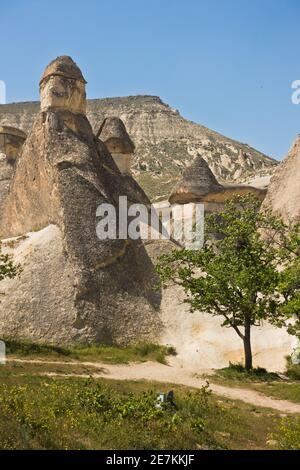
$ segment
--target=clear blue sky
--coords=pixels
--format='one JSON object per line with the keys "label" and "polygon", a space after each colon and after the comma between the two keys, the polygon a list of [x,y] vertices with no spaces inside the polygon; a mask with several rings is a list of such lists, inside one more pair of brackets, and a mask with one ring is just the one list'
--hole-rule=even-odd
{"label": "clear blue sky", "polygon": [[300,107],[291,103],[291,82],[300,78],[299,46],[300,42],[300,0],[45,0],[0,0],[0,22],[1,40],[0,79],[7,83],[7,102],[38,100],[38,81],[46,64],[58,55],[67,54],[72,56],[80,66],[88,82],[87,92],[89,98],[143,94],[158,95],[166,102],[180,111],[182,115],[228,136],[247,143],[276,158],[282,158],[300,130]]}

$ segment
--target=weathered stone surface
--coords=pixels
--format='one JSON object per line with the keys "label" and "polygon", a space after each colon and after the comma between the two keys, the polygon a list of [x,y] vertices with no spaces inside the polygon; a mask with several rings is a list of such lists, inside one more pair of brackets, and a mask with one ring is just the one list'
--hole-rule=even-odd
{"label": "weathered stone surface", "polygon": [[175,186],[169,198],[169,202],[172,204],[184,204],[194,202],[202,202],[206,203],[206,209],[212,209],[214,203],[219,204],[223,204],[227,200],[237,194],[242,195],[252,193],[262,201],[267,190],[261,188],[238,184],[220,184],[210,169],[206,161],[199,155],[188,168],[184,172],[182,178]]}
{"label": "weathered stone surface", "polygon": [[44,82],[50,77],[56,76],[60,76],[68,79],[72,79],[81,82],[85,85],[87,83],[82,74],[80,69],[70,56],[60,56],[49,63],[44,72],[40,81],[40,86]]}
{"label": "weathered stone surface", "polygon": [[62,56],[51,62],[45,71],[40,83],[41,111],[45,111],[50,108],[55,109],[65,109],[77,113],[85,114],[86,110],[86,104],[85,81],[80,70],[73,60],[67,56]]}
{"label": "weathered stone surface", "polygon": [[0,214],[2,214],[3,208],[3,203],[7,195],[9,186],[13,173],[16,160],[20,153],[23,145],[26,139],[26,134],[22,131],[18,129],[12,127],[6,126],[0,126]]}
{"label": "weathered stone surface", "polygon": [[14,165],[12,161],[8,160],[6,154],[0,152],[0,214],[2,214],[4,201],[7,196],[10,182],[11,179],[13,174]]}
{"label": "weathered stone surface", "polygon": [[[13,296],[19,297],[24,292],[31,293],[28,270],[24,270],[19,280],[12,281],[6,295],[7,301],[0,304],[0,334],[12,333],[23,338],[25,330],[32,340],[44,340],[56,342],[81,341],[96,341],[124,343],[153,337],[160,328],[158,309],[159,296],[152,291],[153,267],[141,243],[124,240],[98,240],[96,232],[96,210],[100,203],[111,203],[118,211],[119,195],[127,196],[129,203],[140,203],[138,185],[132,185],[132,179],[123,177],[106,148],[93,134],[85,114],[62,108],[58,108],[54,105],[39,113],[24,146],[13,177],[0,226],[2,238],[25,234],[34,230],[39,231],[50,225],[57,226],[54,239],[67,277],[61,276],[67,293],[72,291],[72,304],[57,310],[57,323],[63,325],[64,330],[53,336],[54,326],[49,327],[48,321],[53,322],[55,312],[49,316],[49,304],[45,302],[19,302],[16,310],[8,308]],[[40,270],[34,271],[38,258],[32,262],[26,258],[37,285],[44,283]],[[64,301],[60,297],[65,288],[51,285],[51,296],[64,306]],[[53,267],[49,257],[49,267],[43,271],[50,277]],[[67,320],[59,318],[67,308]],[[47,94],[42,96],[42,108],[48,98]]]}
{"label": "weathered stone surface", "polygon": [[40,91],[42,99],[41,102],[41,110],[45,111],[49,108],[67,109],[75,113],[85,113],[86,105],[84,88],[84,84],[81,82],[59,76],[48,77],[47,81],[42,82]]}
{"label": "weathered stone surface", "polygon": [[263,207],[270,209],[275,213],[282,217],[286,223],[295,223],[300,222],[300,136],[298,136],[294,142],[288,154],[276,171],[272,178],[268,188],[267,195],[264,202]]}
{"label": "weathered stone surface", "polygon": [[181,180],[176,185],[172,191],[168,201],[172,204],[175,203],[188,203],[194,201],[198,201],[202,200],[210,194],[218,192],[222,190],[222,185],[218,183],[216,178],[210,169],[206,161],[202,157],[198,156],[194,161],[184,172]]}
{"label": "weathered stone surface", "polygon": [[23,145],[26,139],[26,135],[22,130],[18,129],[8,126],[0,126],[0,152],[4,153],[9,161],[15,161],[21,151]]}
{"label": "weathered stone surface", "polygon": [[97,133],[97,137],[105,144],[107,148],[110,153],[131,154],[133,153],[135,148],[133,143],[128,134],[125,126],[122,120],[115,116],[110,116],[112,117],[105,118],[99,129]]}
{"label": "weathered stone surface", "polygon": [[[152,200],[162,199],[166,198],[184,171],[198,154],[206,160],[214,174],[222,182],[244,182],[253,176],[267,176],[273,173],[278,163],[260,152],[245,144],[223,136],[203,126],[187,120],[182,117],[179,112],[162,102],[160,98],[153,96],[133,96],[121,98],[112,98],[97,100],[87,100],[87,115],[96,133],[105,117],[116,116],[121,118],[136,148],[132,167],[133,175]],[[38,103],[20,103],[0,106],[0,123],[13,125],[27,131],[33,124],[34,116],[39,110]]]}
{"label": "weathered stone surface", "polygon": [[131,174],[131,169],[135,147],[127,132],[123,121],[117,117],[113,116],[111,117],[105,118],[98,131],[97,136],[105,145],[107,149],[111,154],[120,171],[124,174]]}
{"label": "weathered stone surface", "polygon": [[[66,344],[95,342],[125,344],[139,340],[153,338],[153,321],[157,314],[153,307],[160,299],[158,294],[151,294],[151,286],[147,286],[152,272],[152,264],[147,256],[145,257],[142,248],[141,255],[133,247],[129,247],[121,258],[104,269],[97,270],[97,281],[91,268],[91,277],[96,283],[94,290],[89,285],[89,291],[78,290],[75,267],[66,250],[66,243],[62,232],[58,226],[50,225],[40,231],[28,234],[27,236],[3,241],[3,251],[13,254],[16,261],[22,264],[23,272],[17,279],[1,281],[0,328],[0,336],[7,336],[57,344]],[[144,292],[148,290],[150,294],[147,301]],[[156,326],[162,328],[158,317]]]}

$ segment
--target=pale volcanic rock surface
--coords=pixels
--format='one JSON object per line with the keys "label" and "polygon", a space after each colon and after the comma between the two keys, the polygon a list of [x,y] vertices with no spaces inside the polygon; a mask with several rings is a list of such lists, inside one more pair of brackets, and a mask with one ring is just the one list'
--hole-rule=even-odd
{"label": "pale volcanic rock surface", "polygon": [[[80,342],[125,343],[156,337],[161,328],[158,312],[160,297],[153,289],[153,266],[142,244],[138,241],[119,239],[98,239],[96,231],[98,206],[102,203],[111,204],[118,214],[119,196],[127,196],[129,203],[139,203],[145,195],[129,177],[123,177],[103,143],[94,136],[91,126],[81,107],[74,112],[80,88],[74,85],[74,78],[58,75],[59,82],[54,85],[49,76],[41,82],[42,110],[36,117],[15,168],[0,223],[1,238],[21,236],[32,231],[41,231],[50,226],[57,227],[51,238],[56,248],[53,259],[42,249],[35,248],[35,237],[32,243],[32,248],[24,263],[24,269],[19,278],[12,280],[5,292],[5,301],[0,303],[0,335],[59,343]],[[58,264],[57,255],[61,263],[60,280],[49,286],[49,296],[57,302],[48,303],[44,295],[44,279],[56,278],[51,274]],[[40,287],[34,301],[30,301],[33,282]],[[50,100],[53,95],[59,96],[54,103]],[[66,299],[66,306],[57,308],[57,304],[64,305]],[[57,314],[56,325],[52,322]],[[77,74],[77,65],[72,64]],[[62,85],[65,93],[60,93]],[[84,90],[81,99],[85,99]],[[53,87],[57,86],[58,94]]]}
{"label": "pale volcanic rock surface", "polygon": [[300,222],[300,136],[298,136],[294,142],[286,157],[276,171],[270,182],[265,200],[262,208],[267,208],[272,210],[276,214],[283,218],[286,223],[296,223]]}

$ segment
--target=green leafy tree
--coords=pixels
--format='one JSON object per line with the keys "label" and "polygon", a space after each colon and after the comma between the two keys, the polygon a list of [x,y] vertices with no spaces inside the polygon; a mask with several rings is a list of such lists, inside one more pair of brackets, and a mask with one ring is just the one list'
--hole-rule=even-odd
{"label": "green leafy tree", "polygon": [[[182,286],[186,293],[185,301],[189,303],[192,311],[205,311],[212,315],[223,317],[222,326],[233,328],[244,344],[245,367],[249,371],[252,367],[251,328],[262,324],[264,319],[283,327],[286,313],[282,307],[282,299],[278,287],[282,280],[278,266],[288,261],[289,253],[283,246],[285,227],[283,223],[269,212],[260,212],[260,202],[252,195],[235,197],[226,203],[223,211],[208,215],[205,221],[205,239],[202,249],[192,250],[180,249],[160,258],[157,268],[162,284],[172,282]],[[262,231],[271,235],[261,236]]]}
{"label": "green leafy tree", "polygon": [[282,304],[282,311],[285,317],[286,323],[285,321],[289,333],[296,336],[300,339],[300,225],[298,224],[291,228],[288,239],[285,239],[284,248],[290,263],[281,271],[281,280],[279,288],[281,293],[284,298],[284,302]]}
{"label": "green leafy tree", "polygon": [[1,241],[0,244],[0,281],[4,279],[5,278],[13,278],[17,276],[21,271],[21,266],[18,264],[14,263],[10,255],[6,254],[3,254],[1,248]]}

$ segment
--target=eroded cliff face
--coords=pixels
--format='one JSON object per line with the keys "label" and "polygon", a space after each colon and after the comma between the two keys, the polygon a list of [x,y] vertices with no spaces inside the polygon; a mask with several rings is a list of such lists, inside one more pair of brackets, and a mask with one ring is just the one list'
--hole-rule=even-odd
{"label": "eroded cliff face", "polygon": [[265,200],[262,208],[270,209],[274,213],[281,217],[286,223],[300,223],[300,136],[298,136],[292,145],[286,157],[276,171],[270,182]]}
{"label": "eroded cliff face", "polygon": [[[198,154],[204,158],[219,181],[245,181],[253,176],[262,177],[273,173],[279,163],[249,146],[225,137],[205,127],[187,120],[182,117],[177,110],[171,108],[157,97],[151,96],[133,96],[131,97],[87,100],[87,116],[95,132],[97,132],[104,118],[108,116],[117,116],[122,119],[130,136],[135,144],[136,148],[132,171],[134,176],[152,200],[164,199],[168,196],[175,183],[181,176],[183,171]],[[36,115],[39,109],[39,103],[28,102],[0,106],[0,124],[11,125],[18,127],[28,132],[32,126]]]}

